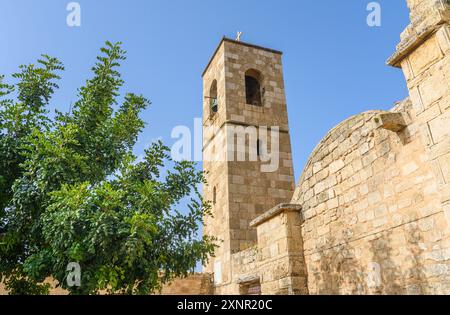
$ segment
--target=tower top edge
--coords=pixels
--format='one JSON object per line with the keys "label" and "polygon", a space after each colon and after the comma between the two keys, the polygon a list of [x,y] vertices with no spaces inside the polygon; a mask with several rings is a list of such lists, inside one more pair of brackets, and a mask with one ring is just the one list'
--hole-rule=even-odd
{"label": "tower top edge", "polygon": [[233,40],[224,36],[219,43],[208,63],[207,65],[202,73],[202,77],[203,77],[209,68],[211,64],[219,50],[222,44],[225,42],[247,47],[252,48],[269,52],[276,54],[282,55],[284,53],[281,51],[277,50],[257,45],[246,42]]}

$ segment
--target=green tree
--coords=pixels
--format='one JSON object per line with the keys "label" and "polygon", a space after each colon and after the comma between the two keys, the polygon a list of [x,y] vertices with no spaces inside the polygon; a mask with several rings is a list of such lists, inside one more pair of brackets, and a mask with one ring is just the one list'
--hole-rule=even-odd
{"label": "green tree", "polygon": [[[150,104],[146,98],[130,93],[125,95],[122,104],[118,106],[119,90],[123,84],[118,69],[125,56],[120,43],[112,44],[107,42],[92,71],[93,75],[78,92],[78,99],[70,113],[57,112],[52,119],[47,108],[53,94],[58,87],[59,73],[65,69],[57,59],[44,55],[36,65],[21,65],[19,73],[13,75],[17,83],[10,85],[4,83],[4,76],[0,76],[0,277],[12,294],[47,294],[50,286],[42,284],[46,278],[51,277],[72,294],[97,294],[101,291],[117,294],[147,294],[156,291],[165,283],[176,277],[186,276],[200,262],[205,263],[214,250],[215,239],[206,236],[199,238],[198,231],[205,215],[210,215],[210,204],[203,200],[197,187],[204,182],[203,172],[196,172],[194,162],[171,162],[167,148],[160,141],[147,150],[144,160],[139,163],[131,151],[144,125],[138,114]],[[68,275],[67,266],[71,262],[78,262],[82,269],[81,287],[68,287],[66,279]],[[187,211],[181,212],[177,210],[187,198]]]}

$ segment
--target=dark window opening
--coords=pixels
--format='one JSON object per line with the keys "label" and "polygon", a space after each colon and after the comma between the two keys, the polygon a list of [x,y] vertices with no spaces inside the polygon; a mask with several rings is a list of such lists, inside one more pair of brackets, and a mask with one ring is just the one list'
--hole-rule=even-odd
{"label": "dark window opening", "polygon": [[217,201],[217,194],[216,187],[214,187],[213,190],[213,204],[215,205]]}
{"label": "dark window opening", "polygon": [[210,97],[209,95],[210,101],[210,105],[211,113],[212,115],[218,112],[218,105],[219,107],[218,101],[217,86],[217,82],[218,81],[214,80],[211,86],[210,93]]}
{"label": "dark window opening", "polygon": [[261,155],[260,151],[261,153],[261,142],[258,138],[257,143],[257,156],[260,156]]}
{"label": "dark window opening", "polygon": [[261,78],[260,73],[255,70],[248,70],[245,75],[246,97],[246,103],[252,105],[258,106],[262,106],[261,80]]}
{"label": "dark window opening", "polygon": [[256,279],[246,283],[241,283],[240,285],[239,292],[240,290],[240,295],[261,295],[261,287],[260,280],[258,279]]}
{"label": "dark window opening", "polygon": [[256,284],[252,286],[249,286],[248,288],[247,295],[261,295],[261,288],[260,284]]}

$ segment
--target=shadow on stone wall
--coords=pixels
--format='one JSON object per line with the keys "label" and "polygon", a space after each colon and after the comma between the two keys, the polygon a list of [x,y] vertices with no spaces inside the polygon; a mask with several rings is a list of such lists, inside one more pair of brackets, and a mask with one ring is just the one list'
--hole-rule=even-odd
{"label": "shadow on stone wall", "polygon": [[[349,243],[345,243],[319,253],[320,257],[319,264],[319,270],[314,271],[311,275],[315,278],[315,282],[317,285],[317,294],[324,295],[355,294],[364,294],[364,288],[361,287],[364,283],[364,274],[363,269],[355,255],[355,250]],[[334,241],[334,239],[329,239],[331,245]],[[341,288],[345,288],[348,292],[343,292]]]}
{"label": "shadow on stone wall", "polygon": [[[316,284],[316,294],[325,295],[335,295],[348,294],[352,295],[365,294],[385,294],[390,295],[419,294],[427,294],[426,290],[428,285],[427,278],[423,271],[422,250],[419,245],[424,240],[416,222],[403,227],[404,231],[398,233],[405,236],[405,242],[398,244],[393,242],[392,230],[381,233],[366,243],[362,243],[356,248],[349,243],[340,244],[330,249],[325,250],[319,253],[320,259],[318,263],[319,267],[310,274]],[[362,259],[357,257],[364,251],[369,251],[364,254],[371,260],[363,263]],[[394,261],[393,257],[402,257],[402,261]],[[333,238],[329,242],[333,244]]]}
{"label": "shadow on stone wall", "polygon": [[[399,234],[405,237],[404,244],[398,244],[399,247],[394,247],[392,243],[392,230],[385,232],[379,237],[370,242],[370,249],[372,256],[372,260],[380,264],[382,284],[371,293],[376,294],[398,295],[413,294],[426,294],[427,279],[423,271],[423,267],[421,258],[423,250],[418,245],[423,241],[423,237],[415,222],[405,226]],[[392,257],[401,257],[401,261],[394,261]]]}

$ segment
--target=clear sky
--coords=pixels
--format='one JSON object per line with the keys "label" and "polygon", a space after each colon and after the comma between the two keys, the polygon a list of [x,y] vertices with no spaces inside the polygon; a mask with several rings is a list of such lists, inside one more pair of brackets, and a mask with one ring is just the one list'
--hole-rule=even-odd
{"label": "clear sky", "polygon": [[366,22],[368,0],[271,0],[228,0],[224,1],[200,0],[79,0],[81,7],[81,27],[69,28],[66,23],[66,5],[71,1],[61,0],[0,0],[0,74],[7,74],[7,82],[11,82],[10,74],[17,71],[19,64],[34,62],[42,52],[57,57],[65,64],[66,70],[60,83],[61,88],[54,97],[51,107],[66,111],[76,99],[76,91],[90,75],[90,69],[101,46],[106,40],[123,42],[129,56],[121,70],[126,84],[124,90],[143,94],[154,103],[142,116],[148,124],[137,145],[135,154],[140,154],[148,143],[160,137],[170,146],[175,140],[171,139],[171,130],[178,125],[192,126],[194,118],[202,116],[202,87],[201,74],[223,34],[234,39],[237,30],[245,32],[241,40],[284,51],[283,59],[294,163],[295,175],[297,180],[310,153],[327,131],[349,116],[371,109],[387,109],[408,95],[401,71],[385,65],[386,59],[394,52],[400,33],[408,23],[408,13],[405,0],[380,0],[382,11],[381,27],[370,28]]}

